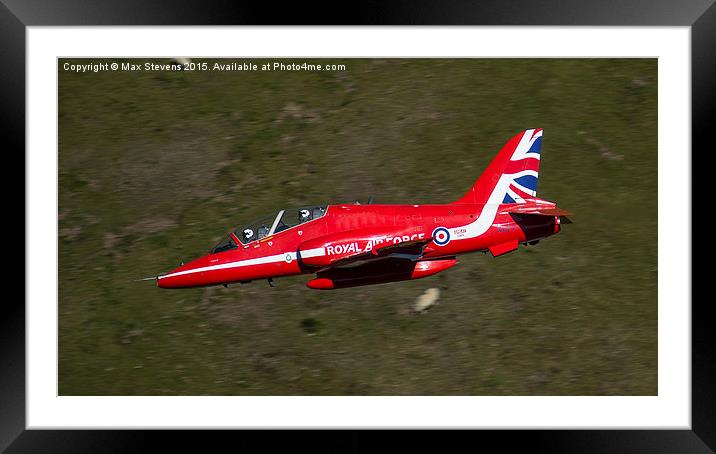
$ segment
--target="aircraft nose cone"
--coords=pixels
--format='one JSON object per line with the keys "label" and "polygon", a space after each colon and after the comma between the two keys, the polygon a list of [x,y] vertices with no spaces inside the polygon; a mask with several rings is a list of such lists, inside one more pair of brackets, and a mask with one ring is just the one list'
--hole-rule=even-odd
{"label": "aircraft nose cone", "polygon": [[163,278],[163,276],[158,276],[157,279],[157,287],[162,288],[170,288],[172,287],[168,287],[169,279],[167,278]]}
{"label": "aircraft nose cone", "polygon": [[192,268],[191,263],[189,264],[183,264],[167,273],[164,274],[157,277],[157,286],[160,288],[164,288],[168,289],[186,287],[187,273],[185,272]]}
{"label": "aircraft nose cone", "polygon": [[210,284],[203,272],[208,260],[208,256],[204,256],[190,262],[182,265],[163,275],[158,276],[157,281],[157,287],[162,288],[170,289],[173,288],[183,288],[200,286]]}
{"label": "aircraft nose cone", "polygon": [[176,269],[164,275],[157,277],[157,286],[160,288],[178,288],[176,276],[172,276],[179,269]]}

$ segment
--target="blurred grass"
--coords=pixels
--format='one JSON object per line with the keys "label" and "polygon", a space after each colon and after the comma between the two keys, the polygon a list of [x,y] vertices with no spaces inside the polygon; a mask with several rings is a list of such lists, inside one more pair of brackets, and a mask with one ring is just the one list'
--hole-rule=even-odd
{"label": "blurred grass", "polygon": [[[656,395],[657,391],[657,60],[653,59],[347,59],[344,72],[108,72],[77,74],[59,69],[59,394],[64,395],[338,395]],[[234,225],[288,206],[376,198],[377,203],[444,203],[458,198],[474,181],[509,137],[532,126],[545,128],[538,195],[574,212],[574,222],[556,236],[498,259],[476,254],[461,256],[458,267],[424,280],[325,292],[306,289],[307,275],[280,279],[274,290],[261,281],[239,287],[168,291],[133,279],[150,276],[201,255]],[[421,316],[409,314],[416,297],[429,287],[441,287],[440,304]]]}

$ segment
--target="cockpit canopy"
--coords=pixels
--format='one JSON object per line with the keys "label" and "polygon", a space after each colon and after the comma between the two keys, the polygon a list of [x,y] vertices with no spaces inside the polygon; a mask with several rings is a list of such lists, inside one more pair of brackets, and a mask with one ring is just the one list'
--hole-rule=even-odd
{"label": "cockpit canopy", "polygon": [[[283,231],[299,225],[319,218],[325,215],[327,207],[325,204],[321,206],[310,206],[284,209],[273,215],[263,217],[246,224],[234,230],[233,234],[243,245]],[[230,235],[212,249],[211,253],[216,253],[237,248],[238,246],[231,235]]]}

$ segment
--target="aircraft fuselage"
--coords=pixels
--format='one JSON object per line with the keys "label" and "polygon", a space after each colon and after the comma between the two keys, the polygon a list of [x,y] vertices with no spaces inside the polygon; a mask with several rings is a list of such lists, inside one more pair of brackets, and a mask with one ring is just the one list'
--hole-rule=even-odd
{"label": "aircraft fuselage", "polygon": [[426,261],[450,259],[459,254],[470,252],[491,250],[495,256],[517,249],[519,243],[533,242],[559,232],[559,216],[538,216],[515,214],[498,214],[499,206],[494,207],[465,204],[421,205],[365,205],[342,204],[329,205],[324,216],[230,250],[208,254],[179,267],[159,279],[158,285],[163,288],[177,288],[225,284],[292,275],[314,273],[329,265],[331,261],[374,249],[378,246],[434,238],[424,249],[420,259]]}
{"label": "aircraft fuselage", "polygon": [[233,232],[210,253],[157,278],[159,287],[170,288],[205,286],[316,272],[317,277],[306,284],[311,288],[328,289],[423,278],[443,271],[455,265],[457,255],[477,251],[488,251],[496,257],[517,249],[520,243],[531,243],[559,232],[561,216],[569,214],[554,203],[536,197],[539,167],[541,160],[542,129],[528,129],[509,140],[466,194],[453,203],[421,205],[377,205],[343,204],[280,210],[275,216],[259,219]]}

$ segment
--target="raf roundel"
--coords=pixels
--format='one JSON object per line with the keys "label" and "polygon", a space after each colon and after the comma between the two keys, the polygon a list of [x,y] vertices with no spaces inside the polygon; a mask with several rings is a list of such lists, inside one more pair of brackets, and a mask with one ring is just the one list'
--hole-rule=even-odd
{"label": "raf roundel", "polygon": [[444,227],[439,227],[434,230],[432,234],[434,243],[439,246],[443,246],[449,243],[450,239],[450,234],[448,230]]}

